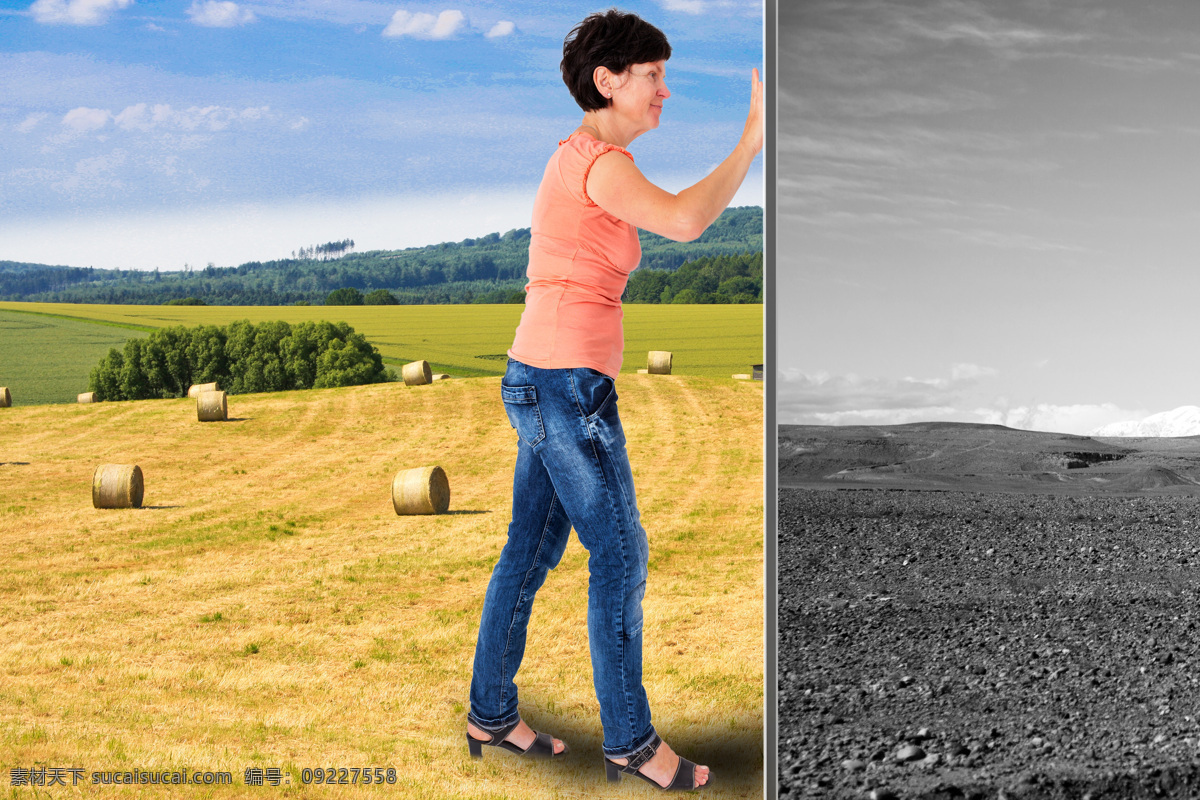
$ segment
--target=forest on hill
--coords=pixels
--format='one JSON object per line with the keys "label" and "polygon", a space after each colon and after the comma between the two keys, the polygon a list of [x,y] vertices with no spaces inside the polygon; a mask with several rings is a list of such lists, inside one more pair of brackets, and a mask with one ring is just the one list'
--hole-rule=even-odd
{"label": "forest on hill", "polygon": [[[218,305],[278,305],[359,302],[434,304],[523,302],[530,229],[519,229],[461,241],[393,251],[347,252],[353,240],[303,247],[291,258],[226,267],[215,266],[181,271],[100,269],[0,261],[0,300],[51,302],[130,304],[192,303]],[[626,293],[626,302],[751,303],[762,302],[763,208],[751,206],[727,209],[699,238],[691,242],[676,242],[641,231],[642,259]]]}

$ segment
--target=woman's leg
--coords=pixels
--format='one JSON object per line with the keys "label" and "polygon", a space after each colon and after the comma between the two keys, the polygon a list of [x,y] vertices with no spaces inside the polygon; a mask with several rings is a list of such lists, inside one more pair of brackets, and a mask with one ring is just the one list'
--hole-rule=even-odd
{"label": "woman's leg", "polygon": [[528,370],[526,377],[536,396],[536,409],[543,437],[532,449],[540,458],[574,529],[589,554],[588,631],[594,682],[604,730],[604,752],[611,757],[628,756],[655,737],[642,678],[642,604],[647,574],[648,544],[637,510],[632,478],[616,404],[617,397],[612,379],[591,369]]}
{"label": "woman's leg", "polygon": [[486,592],[476,648],[470,695],[469,720],[482,730],[495,731],[518,720],[518,691],[514,680],[524,654],[527,628],[534,597],[550,570],[559,562],[568,540],[570,525],[541,461],[524,441],[519,441],[513,491],[513,512],[506,544],[494,569]]}
{"label": "woman's leg", "polygon": [[[482,728],[516,719],[516,690],[512,680],[523,651],[529,603],[548,570],[559,562],[571,525],[589,554],[588,630],[595,688],[601,709],[605,756],[620,761],[637,761],[645,774],[666,785],[679,761],[664,743],[652,757],[650,747],[657,739],[642,681],[642,602],[647,576],[648,542],[640,521],[613,380],[591,369],[542,370],[511,361],[502,386],[507,413],[520,438],[514,490],[514,519],[509,539],[488,589],[471,693],[471,721]],[[698,785],[708,780],[708,767],[699,766],[694,774]]]}
{"label": "woman's leg", "polygon": [[[538,394],[537,401],[545,441],[536,447],[582,544],[589,552],[589,594],[588,623],[594,682],[604,730],[604,754],[618,763],[627,763],[661,786],[669,785],[682,764],[678,756],[656,736],[642,679],[642,601],[647,581],[648,541],[640,520],[624,435],[617,408],[617,396],[613,380],[590,369],[543,371],[557,390]],[[696,765],[686,780],[699,787],[711,779],[708,766]]]}

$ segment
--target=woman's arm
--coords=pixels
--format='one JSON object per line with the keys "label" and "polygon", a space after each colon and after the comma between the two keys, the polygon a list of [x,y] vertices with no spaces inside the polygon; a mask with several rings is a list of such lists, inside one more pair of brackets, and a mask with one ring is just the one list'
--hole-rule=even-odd
{"label": "woman's arm", "polygon": [[689,241],[698,237],[726,208],[743,181],[753,160],[763,147],[764,128],[763,85],[755,68],[752,72],[752,88],[750,109],[742,136],[731,154],[704,179],[676,194],[665,191],[647,180],[630,159],[617,152],[606,153],[595,160],[587,179],[586,192],[595,203],[610,214],[637,227],[676,241]]}

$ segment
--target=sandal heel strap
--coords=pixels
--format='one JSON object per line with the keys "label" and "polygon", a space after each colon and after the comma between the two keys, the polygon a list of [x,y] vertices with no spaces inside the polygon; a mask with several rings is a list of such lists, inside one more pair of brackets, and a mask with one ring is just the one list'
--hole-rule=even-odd
{"label": "sandal heel strap", "polygon": [[630,773],[635,773],[654,756],[662,743],[662,740],[656,733],[651,741],[628,757],[628,764],[623,766],[618,765],[622,771]]}
{"label": "sandal heel strap", "polygon": [[518,720],[509,725],[494,731],[475,725],[492,738],[488,741],[479,740],[483,744],[495,746],[501,744],[514,729],[519,725],[521,720],[518,717]]}
{"label": "sandal heel strap", "polygon": [[523,752],[519,749],[503,740],[520,724],[519,719],[510,725],[495,731],[488,730],[476,725],[480,730],[490,736],[490,740],[482,740],[472,737],[468,731],[466,735],[471,756],[475,758],[481,758],[483,745],[504,747],[515,752]]}

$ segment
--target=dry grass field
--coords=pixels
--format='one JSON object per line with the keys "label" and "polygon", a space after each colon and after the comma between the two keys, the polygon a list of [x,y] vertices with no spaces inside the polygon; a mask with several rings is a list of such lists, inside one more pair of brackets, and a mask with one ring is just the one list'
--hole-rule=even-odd
{"label": "dry grass field", "polygon": [[[539,798],[659,796],[641,780],[606,785],[586,640],[586,553],[575,539],[538,598],[521,681],[524,717],[569,741],[573,752],[561,763],[532,762],[489,748],[480,762],[470,760],[463,742],[470,663],[485,584],[505,538],[515,440],[498,398],[499,378],[477,378],[409,388],[396,384],[231,397],[228,423],[198,423],[191,400],[16,407],[0,411],[0,769],[79,768],[86,782],[93,771],[174,770],[231,772],[232,787],[105,787],[105,797]],[[645,630],[645,678],[658,729],[680,752],[712,766],[716,780],[708,798],[762,797],[763,611],[762,384],[696,377],[629,375],[617,383],[651,554]],[[390,504],[390,480],[398,470],[439,463],[451,478],[451,513],[435,517],[396,517]],[[93,469],[107,463],[137,463],[146,474],[144,509],[94,510],[89,496]],[[397,783],[390,786],[303,786],[305,768],[396,768]],[[280,768],[286,789],[245,786],[246,768]],[[9,790],[13,797],[91,795],[91,786],[69,787]]]}

